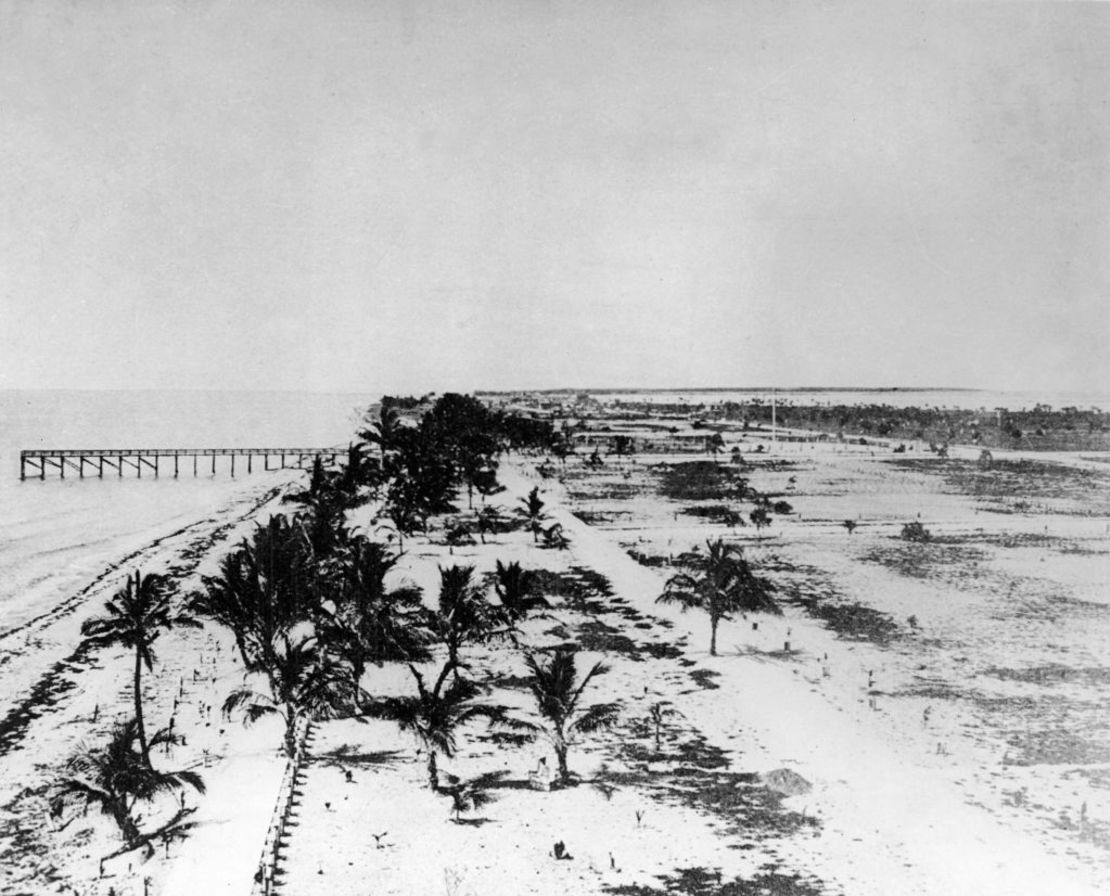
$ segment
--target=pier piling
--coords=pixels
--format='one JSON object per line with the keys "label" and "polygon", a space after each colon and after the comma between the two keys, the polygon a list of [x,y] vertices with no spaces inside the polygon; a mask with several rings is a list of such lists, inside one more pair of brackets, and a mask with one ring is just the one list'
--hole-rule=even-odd
{"label": "pier piling", "polygon": [[[334,467],[339,453],[335,449],[301,448],[160,448],[156,449],[37,449],[21,451],[19,473],[21,482],[37,474],[40,480],[45,480],[48,466],[57,470],[58,478],[65,479],[68,466],[76,471],[79,479],[86,479],[85,464],[90,466],[90,477],[104,478],[105,467],[114,468],[118,477],[122,479],[125,465],[134,470],[136,478],[142,478],[145,466],[157,479],[161,472],[161,459],[173,458],[173,478],[180,478],[180,458],[192,457],[194,478],[198,475],[200,457],[211,457],[211,475],[217,475],[217,457],[228,457],[230,476],[236,476],[236,458],[246,456],[246,473],[253,473],[253,457],[262,456],[264,470],[310,467],[317,456]],[[280,458],[280,464],[271,464],[271,457]]]}

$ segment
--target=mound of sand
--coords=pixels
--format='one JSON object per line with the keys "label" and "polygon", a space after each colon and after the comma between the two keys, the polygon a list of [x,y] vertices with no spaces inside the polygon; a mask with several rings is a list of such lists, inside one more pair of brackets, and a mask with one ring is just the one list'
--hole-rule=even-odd
{"label": "mound of sand", "polygon": [[787,796],[793,796],[808,793],[812,788],[811,783],[797,773],[785,768],[780,768],[759,775],[759,780],[762,785],[772,790]]}

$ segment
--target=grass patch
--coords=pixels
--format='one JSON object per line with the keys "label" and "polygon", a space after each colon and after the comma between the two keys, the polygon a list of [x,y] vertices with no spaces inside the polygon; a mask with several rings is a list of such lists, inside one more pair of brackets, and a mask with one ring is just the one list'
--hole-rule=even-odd
{"label": "grass patch", "polygon": [[1110,745],[1103,739],[1087,736],[1080,732],[1063,728],[1025,730],[1012,733],[1007,739],[1008,745],[1017,751],[1017,756],[1010,755],[1008,764],[1017,766],[1040,765],[1084,765],[1103,764],[1110,761]]}
{"label": "grass patch", "polygon": [[996,460],[988,467],[982,467],[974,460],[948,460],[941,462],[932,459],[900,458],[885,461],[899,468],[941,476],[947,484],[961,493],[982,499],[1004,500],[1019,497],[1026,502],[1031,499],[1069,499],[1074,500],[1100,498],[1096,503],[1101,507],[1110,507],[1110,501],[1103,496],[1108,480],[1098,471],[1035,460]]}
{"label": "grass patch", "polygon": [[714,670],[706,669],[696,669],[691,672],[690,676],[701,688],[709,690],[719,689],[720,685],[716,684],[713,679],[719,678],[720,674]]}
{"label": "grass patch", "polygon": [[590,526],[605,525],[613,523],[616,517],[622,515],[626,515],[622,512],[614,512],[604,513],[586,510],[576,510],[572,514],[583,522]]}
{"label": "grass patch", "polygon": [[662,555],[655,555],[642,553],[634,549],[630,548],[625,551],[630,557],[642,566],[649,568],[661,568],[669,565],[669,557]]}
{"label": "grass patch", "polygon": [[1110,667],[1090,667],[1078,668],[1057,664],[1049,664],[1019,669],[991,666],[982,673],[1002,680],[1041,685],[1074,684],[1103,687],[1110,684]]}
{"label": "grass patch", "polygon": [[721,872],[700,867],[680,869],[669,875],[658,875],[662,887],[631,885],[603,886],[603,892],[617,896],[670,896],[677,893],[686,896],[822,896],[826,891],[819,880],[796,874],[782,874],[773,866],[766,866],[749,878],[738,878],[728,881],[723,880]]}
{"label": "grass patch", "polygon": [[977,565],[989,558],[986,552],[981,549],[966,545],[941,542],[936,540],[927,542],[907,542],[899,540],[893,544],[876,546],[859,557],[862,562],[883,566],[905,577],[923,579],[938,577],[947,579],[955,573],[964,578],[969,576],[976,577],[982,574]]}
{"label": "grass patch", "polygon": [[825,622],[829,629],[842,638],[849,640],[872,642],[881,646],[886,646],[903,635],[899,625],[895,623],[890,615],[859,603],[829,603],[810,598],[800,602],[810,615]]}
{"label": "grass patch", "polygon": [[665,466],[655,471],[659,477],[659,492],[669,498],[688,501],[735,499],[743,499],[748,493],[747,480],[736,471],[712,461],[699,460]]}

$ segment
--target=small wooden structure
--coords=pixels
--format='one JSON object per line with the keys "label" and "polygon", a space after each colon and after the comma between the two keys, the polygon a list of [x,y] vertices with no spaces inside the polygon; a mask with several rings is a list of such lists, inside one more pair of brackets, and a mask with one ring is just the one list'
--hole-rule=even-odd
{"label": "small wooden structure", "polygon": [[217,458],[229,458],[230,476],[236,476],[236,459],[245,459],[246,473],[252,473],[255,458],[261,458],[264,470],[308,467],[318,458],[333,466],[340,453],[336,448],[216,448],[198,449],[176,448],[142,449],[37,449],[20,451],[20,479],[34,478],[45,479],[48,471],[57,473],[64,479],[68,468],[79,477],[94,476],[103,479],[106,469],[121,478],[126,470],[133,471],[141,478],[145,470],[156,477],[162,474],[178,477],[185,459],[185,467],[191,457],[192,474],[197,477],[202,457],[205,469],[210,465],[211,476],[217,473]]}

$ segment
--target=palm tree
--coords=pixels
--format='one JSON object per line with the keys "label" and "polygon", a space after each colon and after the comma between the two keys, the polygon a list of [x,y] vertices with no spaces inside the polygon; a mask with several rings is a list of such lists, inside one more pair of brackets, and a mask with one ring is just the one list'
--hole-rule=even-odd
{"label": "palm tree", "polygon": [[261,671],[275,662],[272,649],[279,635],[308,620],[317,610],[319,603],[319,579],[304,530],[284,515],[275,515],[263,526],[256,527],[251,541],[244,539],[237,549],[222,559],[218,576],[204,578],[204,591],[193,595],[190,606],[194,613],[211,619],[231,629],[246,667],[250,671]]}
{"label": "palm tree", "polygon": [[105,604],[106,616],[90,618],[82,624],[81,631],[86,643],[97,647],[120,646],[135,650],[133,690],[136,731],[143,763],[150,766],[149,747],[146,736],[143,714],[141,682],[143,667],[152,670],[155,656],[152,646],[162,632],[177,625],[199,627],[200,623],[186,611],[173,608],[167,580],[163,576],[149,575],[143,578],[137,570],[133,578],[129,576],[125,587]]}
{"label": "palm tree", "polygon": [[627,456],[629,457],[633,456],[635,449],[634,441],[631,436],[621,435],[616,435],[613,440],[612,447],[612,453],[619,458]]}
{"label": "palm tree", "polygon": [[490,788],[499,785],[507,775],[508,771],[500,770],[483,774],[467,781],[457,781],[441,787],[441,791],[451,797],[453,820],[456,824],[462,824],[462,813],[479,810],[495,801],[496,797],[489,792]]}
{"label": "palm tree", "polygon": [[529,654],[525,654],[525,661],[531,673],[529,686],[543,722],[537,723],[521,720],[503,720],[507,725],[532,737],[543,735],[549,740],[555,750],[559,780],[564,785],[571,781],[566,759],[569,747],[578,742],[580,735],[589,734],[615,723],[619,710],[619,703],[599,703],[580,709],[579,704],[584,690],[594,677],[606,673],[609,669],[598,661],[581,680],[577,681],[576,649],[562,647],[554,650],[546,663]]}
{"label": "palm tree", "polygon": [[661,753],[661,739],[663,723],[665,717],[674,714],[674,710],[670,709],[668,701],[661,701],[652,704],[649,710],[650,720],[654,730],[654,747],[656,756]]}
{"label": "palm tree", "polygon": [[368,444],[377,445],[384,459],[389,454],[396,449],[397,435],[400,425],[400,414],[396,406],[383,401],[379,409],[379,413],[376,421],[371,421],[368,427],[360,433],[361,438]]}
{"label": "palm tree", "polygon": [[550,604],[540,595],[536,593],[538,581],[535,571],[522,569],[516,560],[504,566],[499,559],[496,564],[494,589],[501,603],[501,614],[509,627],[513,628],[533,610],[550,608]]}
{"label": "palm tree", "polygon": [[228,696],[223,705],[223,713],[228,716],[240,708],[243,712],[243,724],[249,725],[269,715],[279,715],[285,724],[284,747],[287,755],[293,757],[296,752],[296,730],[301,722],[335,717],[352,703],[355,697],[351,687],[351,676],[345,665],[321,651],[315,638],[308,637],[293,641],[284,633],[279,636],[272,652],[274,664],[266,670],[270,693],[263,693],[246,686],[237,689]]}
{"label": "palm tree", "polygon": [[562,525],[558,522],[556,522],[546,529],[540,526],[538,531],[543,535],[544,541],[544,546],[551,547],[561,550],[566,549],[569,545],[569,540],[565,534]]}
{"label": "palm tree", "polygon": [[398,537],[398,548],[403,554],[404,536],[424,529],[427,516],[427,512],[422,502],[420,484],[405,471],[401,471],[391,480],[387,490],[383,513],[392,522]]}
{"label": "palm tree", "polygon": [[453,566],[440,569],[441,583],[437,610],[428,617],[428,625],[438,640],[446,646],[448,654],[447,666],[458,679],[460,669],[465,665],[460,661],[460,650],[467,645],[484,641],[493,635],[497,622],[495,608],[485,599],[482,586],[473,581],[474,566]]}
{"label": "palm tree", "polygon": [[700,609],[709,615],[711,627],[710,655],[716,656],[716,638],[719,621],[729,619],[733,613],[759,612],[782,613],[770,595],[774,588],[771,582],[755,575],[739,547],[726,544],[719,539],[707,542],[708,554],[695,572],[678,573],[670,578],[666,584],[664,593],[656,600],[661,603],[678,603],[684,611],[689,608]]}
{"label": "palm tree", "polygon": [[486,505],[479,512],[476,517],[476,528],[482,543],[486,544],[485,534],[495,534],[502,529],[506,522],[497,508],[491,505]]}
{"label": "palm tree", "polygon": [[559,460],[561,464],[565,467],[567,457],[574,452],[574,447],[566,432],[561,432],[554,435],[551,442],[551,450]]}
{"label": "palm tree", "polygon": [[546,503],[539,497],[539,490],[537,485],[530,491],[527,497],[521,500],[523,507],[523,512],[528,521],[534,537],[534,541],[538,542],[538,536],[541,526],[541,522],[543,518],[543,509]]}
{"label": "palm tree", "polygon": [[350,536],[346,528],[346,509],[351,503],[340,491],[330,486],[309,501],[306,513],[298,514],[295,520],[311,553],[313,558],[326,558],[338,553],[349,540]]}
{"label": "palm tree", "polygon": [[762,506],[758,506],[749,513],[749,518],[757,531],[757,539],[758,541],[762,529],[770,525],[771,521],[771,517],[766,508]]}
{"label": "palm tree", "polygon": [[353,442],[348,444],[347,455],[347,462],[338,478],[337,488],[344,497],[346,503],[350,505],[357,502],[358,488],[364,484],[369,484],[376,471],[373,464],[369,461],[363,444]]}
{"label": "palm tree", "polygon": [[[117,824],[127,846],[136,846],[154,836],[141,834],[138,826],[140,819],[133,813],[137,803],[150,801],[159,795],[190,787],[204,794],[206,786],[198,773],[191,771],[163,772],[152,769],[146,758],[134,749],[140,735],[140,726],[136,718],[115,726],[107,746],[99,749],[83,748],[67,761],[64,774],[53,786],[50,798],[50,808],[53,815],[60,816],[71,799],[75,798],[83,802],[85,806],[96,805]],[[185,816],[196,810],[185,810],[183,805],[174,818],[157,833],[165,833]],[[151,745],[172,741],[172,736],[163,728],[151,740]]]}
{"label": "palm tree", "polygon": [[398,556],[390,553],[382,544],[357,536],[341,561],[334,600],[335,608],[321,621],[320,632],[323,641],[350,665],[353,688],[357,690],[368,664],[380,665],[395,661],[423,661],[431,657],[427,648],[432,634],[427,630],[421,590],[412,584],[388,589],[384,579],[398,561]]}
{"label": "palm tree", "polygon": [[475,699],[482,693],[476,684],[466,679],[456,677],[447,685],[452,666],[448,661],[442,668],[432,688],[428,688],[423,677],[414,666],[408,666],[417,684],[417,695],[385,698],[370,707],[368,715],[395,721],[402,731],[414,734],[427,752],[427,768],[429,787],[439,793],[440,785],[437,758],[439,752],[450,759],[457,749],[456,730],[467,722],[480,717],[495,720],[502,719],[502,709],[481,703]]}

